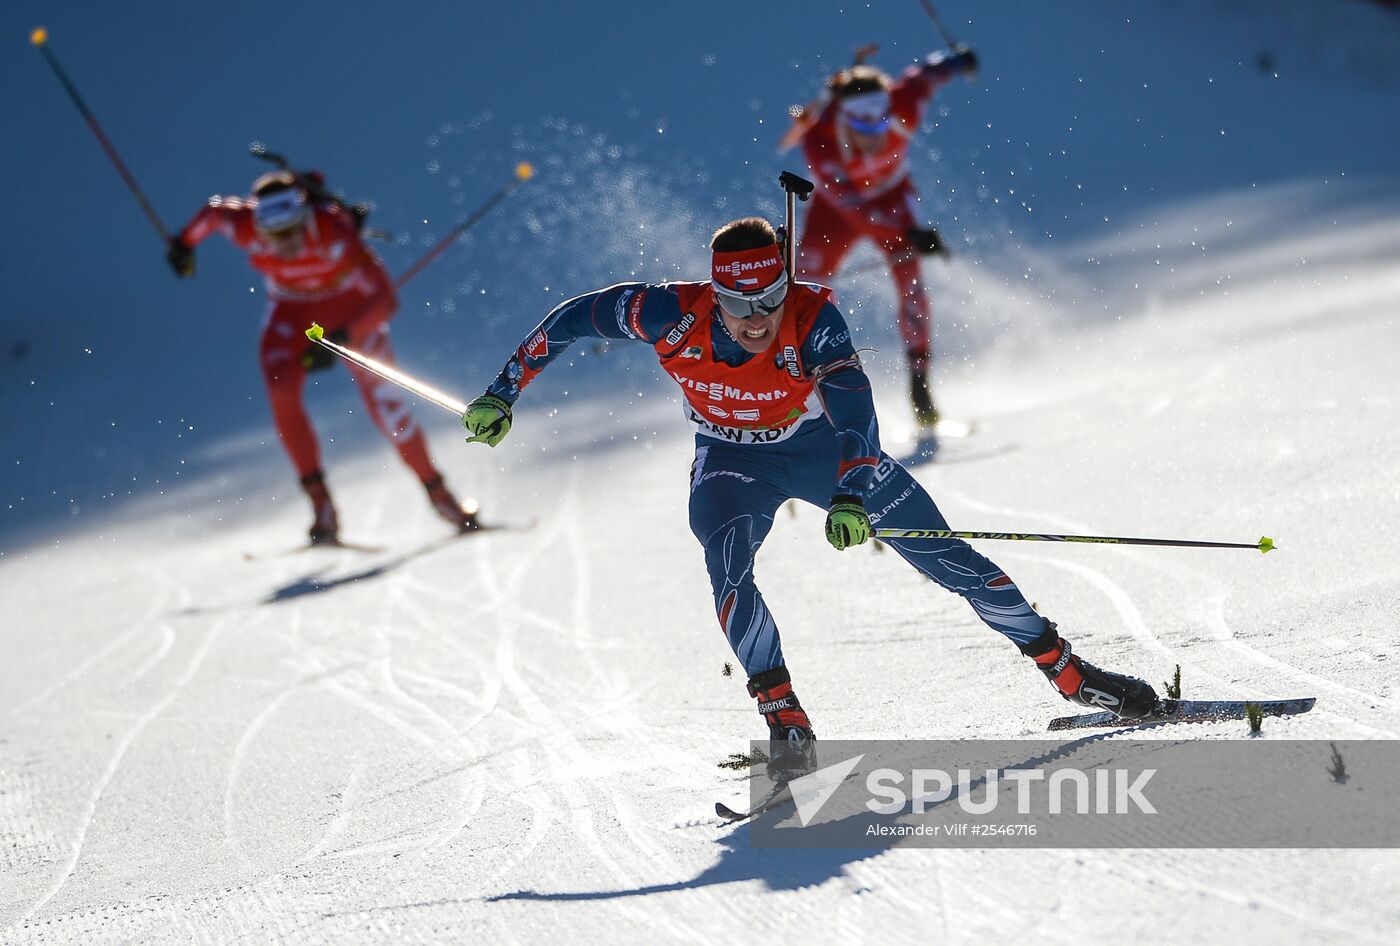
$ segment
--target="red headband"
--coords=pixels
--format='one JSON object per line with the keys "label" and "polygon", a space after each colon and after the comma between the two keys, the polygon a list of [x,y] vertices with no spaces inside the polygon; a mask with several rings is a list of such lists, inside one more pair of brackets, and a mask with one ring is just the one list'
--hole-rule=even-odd
{"label": "red headband", "polygon": [[756,294],[770,289],[784,277],[784,267],[779,245],[773,244],[757,248],[730,252],[714,252],[712,258],[712,279],[714,283],[733,292],[746,294]]}

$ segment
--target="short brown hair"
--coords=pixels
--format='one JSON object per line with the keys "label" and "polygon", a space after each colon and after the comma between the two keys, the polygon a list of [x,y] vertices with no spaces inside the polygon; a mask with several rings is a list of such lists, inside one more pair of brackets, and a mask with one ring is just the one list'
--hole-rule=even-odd
{"label": "short brown hair", "polygon": [[777,233],[768,221],[759,217],[746,217],[729,222],[714,232],[710,244],[711,250],[717,252],[734,252],[772,245],[778,242]]}
{"label": "short brown hair", "polygon": [[252,183],[251,194],[259,197],[291,189],[298,186],[297,176],[289,169],[279,169],[263,174]]}
{"label": "short brown hair", "polygon": [[856,65],[837,73],[828,80],[828,87],[835,98],[840,99],[875,91],[888,89],[890,85],[889,77],[874,67],[863,65]]}

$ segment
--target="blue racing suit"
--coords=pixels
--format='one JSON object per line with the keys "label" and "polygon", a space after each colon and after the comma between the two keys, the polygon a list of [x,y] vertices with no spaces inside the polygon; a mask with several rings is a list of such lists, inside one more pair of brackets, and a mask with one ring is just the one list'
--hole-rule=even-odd
{"label": "blue racing suit", "polygon": [[[927,492],[897,461],[881,451],[869,380],[861,368],[844,319],[835,304],[808,299],[814,316],[802,326],[798,356],[805,379],[815,378],[814,395],[793,422],[781,428],[727,427],[702,414],[708,405],[687,391],[687,415],[696,429],[696,451],[690,478],[689,525],[702,545],[719,623],[749,677],[785,665],[778,628],[753,579],[755,556],[773,524],[775,511],[791,497],[826,509],[835,494],[860,498],[873,525],[906,529],[948,529],[948,524]],[[716,373],[767,358],[777,385],[785,370],[796,376],[789,353],[751,354],[729,335],[709,296],[694,283],[627,283],[573,298],[554,309],[520,346],[487,391],[513,404],[524,386],[578,338],[633,339],[654,344],[669,374],[686,386],[666,341],[675,342],[677,358],[714,358]],[[1020,646],[1040,636],[1047,627],[1003,570],[959,539],[895,539],[888,542],[906,561],[941,586],[963,597],[984,622]],[[794,293],[817,290],[797,283],[789,295],[790,311]],[[705,331],[704,345],[685,345]]]}

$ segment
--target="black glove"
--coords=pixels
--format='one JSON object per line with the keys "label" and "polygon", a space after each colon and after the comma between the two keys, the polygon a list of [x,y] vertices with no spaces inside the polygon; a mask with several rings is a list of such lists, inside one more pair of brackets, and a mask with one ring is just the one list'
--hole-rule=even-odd
{"label": "black glove", "polygon": [[166,257],[171,267],[177,276],[183,278],[192,277],[195,273],[195,263],[194,250],[178,237],[172,237],[169,242]]}
{"label": "black glove", "polygon": [[962,73],[970,78],[975,76],[979,69],[979,60],[973,48],[960,44],[956,47],[955,51],[962,61]]}
{"label": "black glove", "polygon": [[945,259],[950,258],[950,253],[936,228],[924,228],[914,227],[907,230],[906,237],[921,255],[937,255]]}
{"label": "black glove", "polygon": [[[305,371],[310,373],[326,369],[332,366],[337,359],[336,353],[327,348],[313,341],[302,354],[300,362]],[[323,336],[328,340],[343,346],[348,342],[348,331],[345,327]]]}
{"label": "black glove", "polygon": [[358,201],[347,206],[351,215],[356,231],[361,233],[365,228],[366,222],[373,208],[369,202],[365,201]]}

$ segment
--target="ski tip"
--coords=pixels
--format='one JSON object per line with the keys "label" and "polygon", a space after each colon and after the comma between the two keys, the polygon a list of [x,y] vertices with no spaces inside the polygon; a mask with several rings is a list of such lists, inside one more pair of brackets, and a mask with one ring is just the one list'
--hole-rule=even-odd
{"label": "ski tip", "polygon": [[314,342],[318,342],[322,340],[324,336],[324,328],[318,324],[313,322],[309,328],[305,332],[307,338]]}
{"label": "ski tip", "polygon": [[1261,552],[1265,554],[1275,549],[1276,547],[1273,539],[1267,536],[1262,536],[1257,546]]}
{"label": "ski tip", "polygon": [[31,32],[30,39],[31,43],[36,46],[42,46],[46,43],[48,36],[46,28],[42,27],[37,27]]}
{"label": "ski tip", "polygon": [[535,172],[534,168],[530,163],[522,161],[517,164],[515,168],[515,176],[521,182],[525,182],[529,180],[534,176]]}

